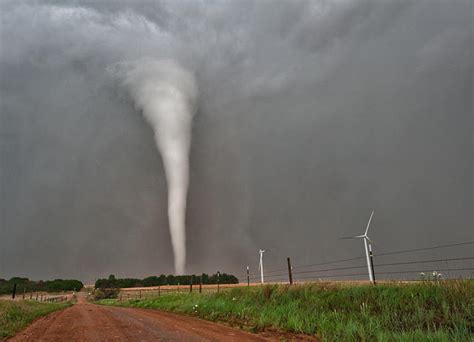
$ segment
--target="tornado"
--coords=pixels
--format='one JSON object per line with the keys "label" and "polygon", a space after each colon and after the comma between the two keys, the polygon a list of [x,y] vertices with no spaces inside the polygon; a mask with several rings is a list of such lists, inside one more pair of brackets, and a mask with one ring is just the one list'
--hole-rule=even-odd
{"label": "tornado", "polygon": [[154,131],[154,138],[158,149],[161,155],[165,171],[168,190],[168,217],[170,233],[174,256],[175,274],[184,274],[186,259],[186,230],[185,226],[186,204],[189,180],[189,152],[191,140],[191,133],[192,119],[196,110],[197,87],[194,75],[174,60],[163,60],[143,59],[141,60],[117,64],[112,68],[115,74],[119,76],[122,84],[129,91],[137,110],[142,111],[144,117]]}

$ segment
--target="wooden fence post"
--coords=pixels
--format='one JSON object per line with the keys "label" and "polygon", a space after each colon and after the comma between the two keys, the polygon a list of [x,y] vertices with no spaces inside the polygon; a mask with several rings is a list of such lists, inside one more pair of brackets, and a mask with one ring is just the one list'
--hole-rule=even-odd
{"label": "wooden fence post", "polygon": [[246,267],[247,275],[247,285],[249,288],[250,284],[250,277],[249,270],[249,266]]}
{"label": "wooden fence post", "polygon": [[293,283],[292,273],[292,269],[291,264],[290,257],[287,257],[288,270],[289,278],[289,282],[291,286]]}

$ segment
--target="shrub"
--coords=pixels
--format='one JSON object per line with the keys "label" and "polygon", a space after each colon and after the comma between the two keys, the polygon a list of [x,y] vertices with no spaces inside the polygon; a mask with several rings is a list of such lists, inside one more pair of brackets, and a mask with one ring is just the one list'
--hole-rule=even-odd
{"label": "shrub", "polygon": [[95,300],[108,299],[114,299],[118,297],[119,292],[120,292],[118,288],[99,288],[101,289],[96,289],[94,292],[94,298]]}

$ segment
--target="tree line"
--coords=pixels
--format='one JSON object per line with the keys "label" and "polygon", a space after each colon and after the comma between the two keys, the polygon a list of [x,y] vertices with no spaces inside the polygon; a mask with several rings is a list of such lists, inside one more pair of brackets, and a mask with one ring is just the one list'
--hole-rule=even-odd
{"label": "tree line", "polygon": [[200,275],[181,275],[177,276],[173,275],[169,275],[151,276],[143,279],[129,278],[116,278],[115,275],[111,275],[107,278],[101,279],[97,279],[95,283],[95,288],[120,288],[141,287],[145,287],[169,285],[186,285],[203,283],[201,284],[236,284],[240,281],[234,275],[223,273],[218,273],[211,275],[204,273]]}
{"label": "tree line", "polygon": [[74,291],[78,291],[82,289],[83,285],[82,281],[71,279],[59,279],[43,281],[44,280],[34,281],[27,278],[18,277],[14,277],[8,280],[4,279],[0,279],[0,294],[7,294],[11,293],[15,284],[16,284],[18,292],[51,292]]}

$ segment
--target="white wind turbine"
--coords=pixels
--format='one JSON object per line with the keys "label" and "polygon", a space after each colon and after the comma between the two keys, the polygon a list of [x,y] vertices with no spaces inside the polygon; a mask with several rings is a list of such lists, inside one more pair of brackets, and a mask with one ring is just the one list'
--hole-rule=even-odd
{"label": "white wind turbine", "polygon": [[263,253],[267,250],[264,250],[260,249],[259,252],[260,256],[259,263],[259,267],[261,278],[261,282],[263,285],[264,281],[264,277],[263,262]]}
{"label": "white wind turbine", "polygon": [[365,251],[366,255],[367,266],[368,270],[369,278],[371,282],[375,283],[375,279],[373,263],[372,245],[373,241],[369,238],[368,233],[369,228],[374,214],[374,211],[372,211],[367,224],[364,234],[351,237],[344,238],[342,239],[347,239],[360,238],[364,240]]}

